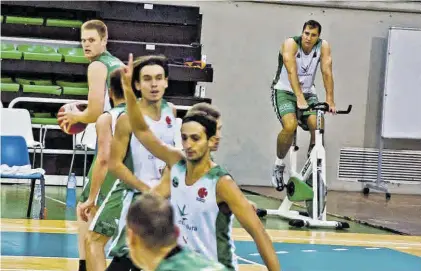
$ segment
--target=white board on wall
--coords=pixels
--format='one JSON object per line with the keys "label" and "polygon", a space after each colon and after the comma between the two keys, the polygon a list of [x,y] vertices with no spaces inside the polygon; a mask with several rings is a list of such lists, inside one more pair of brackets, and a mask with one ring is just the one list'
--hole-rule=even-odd
{"label": "white board on wall", "polygon": [[388,44],[388,51],[386,67],[384,92],[383,101],[382,129],[381,133],[383,138],[407,139],[421,139],[421,29],[392,27],[389,31]]}

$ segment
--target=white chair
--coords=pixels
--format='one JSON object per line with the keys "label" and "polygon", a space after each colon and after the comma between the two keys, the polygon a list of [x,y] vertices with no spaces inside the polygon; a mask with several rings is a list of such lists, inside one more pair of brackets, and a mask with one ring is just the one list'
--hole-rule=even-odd
{"label": "white chair", "polygon": [[87,125],[86,129],[82,132],[77,134],[73,137],[73,151],[71,163],[69,173],[69,178],[71,174],[73,167],[75,155],[77,150],[83,150],[84,152],[84,158],[83,181],[83,186],[85,186],[86,171],[87,159],[87,155],[89,150],[95,150],[96,148],[96,142],[97,138],[96,133],[96,127],[94,123],[92,123]]}
{"label": "white chair", "polygon": [[37,150],[40,149],[40,167],[43,168],[43,150],[45,147],[43,143],[34,140],[33,134],[30,114],[28,110],[19,108],[1,108],[1,127],[0,134],[4,136],[22,136],[25,140],[28,148],[33,150],[33,168],[35,165],[35,161]]}

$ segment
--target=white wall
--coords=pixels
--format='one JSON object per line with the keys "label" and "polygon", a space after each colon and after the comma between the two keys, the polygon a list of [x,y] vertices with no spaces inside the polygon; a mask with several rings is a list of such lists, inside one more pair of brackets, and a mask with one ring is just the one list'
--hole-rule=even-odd
{"label": "white wall", "polygon": [[[206,93],[222,111],[224,124],[223,132],[224,138],[216,160],[231,171],[238,183],[252,185],[269,185],[272,166],[276,151],[276,137],[281,127],[273,111],[270,99],[270,85],[277,67],[278,50],[282,41],[289,36],[300,34],[304,22],[310,19],[318,20],[323,26],[321,37],[329,42],[332,48],[336,103],[338,108],[344,108],[349,104],[353,104],[353,113],[347,116],[327,117],[325,142],[328,156],[327,165],[327,178],[330,189],[351,190],[362,188],[360,184],[341,182],[337,180],[338,161],[340,148],[347,147],[375,147],[377,143],[377,134],[379,121],[378,112],[382,88],[388,27],[397,26],[421,28],[421,14],[340,9],[245,2],[212,1],[188,2],[172,2],[165,4],[198,5],[203,15],[202,42],[203,52],[214,68],[214,82],[208,84]],[[303,160],[308,144],[308,135],[300,132],[299,141],[302,151],[299,159]],[[421,148],[419,142],[392,142],[392,147]],[[321,101],[325,98],[320,72],[316,79]]]}

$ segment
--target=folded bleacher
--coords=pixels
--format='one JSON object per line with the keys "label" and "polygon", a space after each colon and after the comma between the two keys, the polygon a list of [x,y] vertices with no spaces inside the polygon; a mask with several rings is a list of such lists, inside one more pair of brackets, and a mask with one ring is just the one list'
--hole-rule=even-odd
{"label": "folded bleacher", "polygon": [[[200,82],[213,82],[213,65],[200,63],[202,56],[201,38],[202,16],[197,7],[162,5],[116,1],[81,1],[76,4],[69,1],[1,1],[1,29],[2,33],[1,50],[1,100],[4,107],[19,98],[37,98],[86,100],[88,93],[86,73],[88,64],[80,45],[80,27],[86,20],[99,19],[105,22],[108,28],[109,36],[107,50],[125,62],[130,52],[137,56],[152,54],[164,54],[170,59],[170,70],[169,85],[164,98],[177,105],[189,106],[202,101],[211,103],[210,99],[195,96],[196,85]],[[46,135],[46,144],[45,161],[51,161],[51,168],[45,163],[47,174],[58,175],[67,175],[69,153],[72,149],[72,137],[66,135],[59,130],[53,130]],[[37,103],[28,101],[15,103],[14,107],[23,107],[30,111],[35,135],[39,134],[39,128],[46,125],[57,126],[56,113],[61,105],[53,103]],[[82,162],[77,159],[74,166],[77,175],[81,174]],[[198,65],[191,65],[195,61],[199,61]]]}

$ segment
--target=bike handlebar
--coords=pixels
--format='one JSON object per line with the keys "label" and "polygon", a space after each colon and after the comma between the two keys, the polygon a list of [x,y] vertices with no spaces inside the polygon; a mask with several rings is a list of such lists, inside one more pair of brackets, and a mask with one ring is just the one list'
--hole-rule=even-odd
{"label": "bike handlebar", "polygon": [[[299,109],[303,111],[316,110],[320,110],[325,112],[329,111],[329,104],[325,102],[321,102],[310,105],[305,109]],[[352,106],[353,105],[349,105],[347,109],[345,110],[338,110],[337,109],[336,114],[348,114],[351,112]]]}

